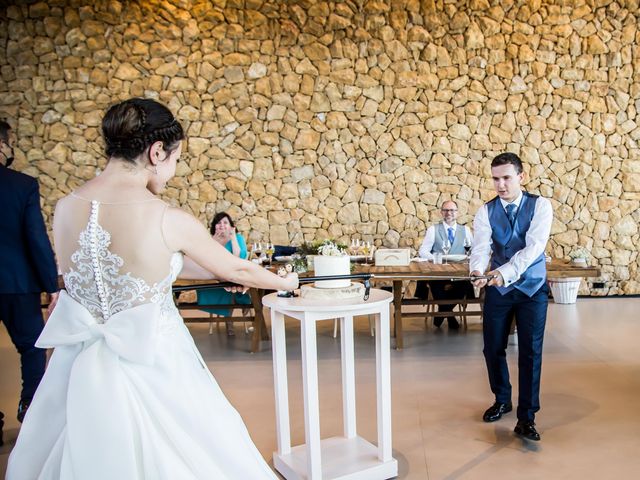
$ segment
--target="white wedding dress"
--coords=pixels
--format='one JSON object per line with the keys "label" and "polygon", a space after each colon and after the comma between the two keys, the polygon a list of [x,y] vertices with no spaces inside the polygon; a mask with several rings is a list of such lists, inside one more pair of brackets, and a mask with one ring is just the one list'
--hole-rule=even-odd
{"label": "white wedding dress", "polygon": [[207,368],[173,302],[171,287],[182,267],[182,255],[169,249],[164,241],[162,220],[167,205],[158,200],[128,204],[101,204],[72,196],[65,199],[69,219],[77,219],[78,228],[65,229],[63,245],[56,248],[66,287],[38,342],[38,347],[55,348],[44,377],[30,406],[8,464],[6,480],[62,479],[67,480],[254,480],[277,479],[252,442],[240,416],[227,400]]}

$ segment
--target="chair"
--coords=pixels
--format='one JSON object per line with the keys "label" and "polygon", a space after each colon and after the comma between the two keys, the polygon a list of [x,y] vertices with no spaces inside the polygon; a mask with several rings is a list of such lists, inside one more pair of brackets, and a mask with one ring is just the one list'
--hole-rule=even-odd
{"label": "chair", "polygon": [[[482,321],[483,316],[484,296],[484,290],[473,286],[474,294],[472,298],[469,293],[465,293],[461,299],[447,299],[448,303],[453,303],[458,306],[458,312],[463,314],[457,316],[461,317],[461,322],[464,329],[468,329],[468,323],[467,318],[469,314],[475,315],[478,313],[472,312],[467,313],[469,305],[475,303],[479,304],[480,310],[479,316]],[[432,317],[433,321],[435,321],[435,308],[439,301],[434,299],[430,288],[429,287],[426,302],[427,307],[425,313],[425,327],[428,326],[429,317]],[[454,311],[454,316],[456,316]]]}
{"label": "chair", "polygon": [[[213,334],[213,324],[216,323],[216,329],[219,330],[220,323],[225,322],[230,322],[235,323],[242,320],[244,324],[245,334],[249,334],[254,328],[248,324],[255,322],[255,314],[252,315],[253,306],[250,304],[241,304],[235,303],[235,294],[231,295],[231,304],[221,304],[203,305],[197,303],[197,298],[196,291],[192,290],[183,292],[175,299],[179,310],[196,310],[208,315],[204,317],[188,317],[184,318],[185,322],[189,322],[204,323],[208,321],[209,325],[209,335]],[[207,308],[213,308],[226,309],[230,310],[230,315],[226,316],[206,311]],[[239,308],[242,314],[241,316],[235,315]]]}
{"label": "chair", "polygon": [[427,285],[427,297],[426,301],[425,320],[425,328],[429,326],[429,318],[431,318],[433,323],[436,317],[432,315],[436,310],[436,304],[432,302],[434,301],[431,289]]}
{"label": "chair", "polygon": [[[216,330],[218,333],[221,321],[214,321],[214,315],[218,316],[219,315],[207,312],[211,320],[209,323],[209,335],[213,335],[213,323],[216,323]],[[244,326],[245,334],[248,334],[253,331],[254,326],[249,326],[250,321],[243,321]],[[241,308],[241,311],[244,318],[250,316],[250,308]],[[231,316],[235,316],[234,315],[236,309],[231,309]]]}
{"label": "chair", "polygon": [[[474,286],[474,299],[473,303],[478,303],[480,308],[480,320],[484,319],[483,318],[484,298],[485,290]],[[463,298],[463,302],[459,304],[460,306],[460,311],[465,313],[467,312],[467,308],[470,302],[467,294]],[[461,315],[463,322],[464,329],[467,329],[467,314]]]}

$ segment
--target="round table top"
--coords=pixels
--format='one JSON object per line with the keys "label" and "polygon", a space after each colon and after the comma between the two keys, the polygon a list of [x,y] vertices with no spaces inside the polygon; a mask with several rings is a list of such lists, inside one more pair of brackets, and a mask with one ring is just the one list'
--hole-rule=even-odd
{"label": "round table top", "polygon": [[265,306],[281,311],[287,310],[294,311],[340,312],[360,310],[364,307],[376,307],[388,304],[392,301],[393,297],[392,293],[384,290],[371,288],[368,300],[364,302],[363,297],[331,300],[330,304],[326,299],[312,299],[299,297],[278,297],[276,293],[270,294],[263,297],[262,301]]}

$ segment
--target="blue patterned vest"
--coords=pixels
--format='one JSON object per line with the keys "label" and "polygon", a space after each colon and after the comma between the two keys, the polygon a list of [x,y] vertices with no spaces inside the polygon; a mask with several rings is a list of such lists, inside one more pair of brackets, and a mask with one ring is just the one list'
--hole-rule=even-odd
{"label": "blue patterned vest", "polygon": [[[454,241],[450,249],[449,254],[464,254],[464,242],[466,235],[466,230],[463,225],[457,224],[454,234]],[[442,247],[444,243],[445,238],[448,238],[447,230],[441,222],[435,226],[435,231],[434,242],[430,253],[438,252],[442,253],[443,251]]]}
{"label": "blue patterned vest", "polygon": [[[517,211],[513,229],[510,223],[505,210],[498,197],[487,203],[489,221],[492,229],[492,252],[491,266],[492,270],[507,263],[513,255],[526,246],[526,235],[532,221],[538,196],[523,192],[523,198]],[[518,280],[508,287],[497,287],[502,296],[514,288],[516,288],[530,297],[534,295],[546,280],[546,268],[545,257],[542,253],[528,268]]]}

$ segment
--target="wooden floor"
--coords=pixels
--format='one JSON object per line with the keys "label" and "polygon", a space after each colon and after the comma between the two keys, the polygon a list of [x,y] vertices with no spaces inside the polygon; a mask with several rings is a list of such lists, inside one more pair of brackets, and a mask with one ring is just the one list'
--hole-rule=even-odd
{"label": "wooden floor", "polygon": [[[423,323],[416,319],[405,322],[405,350],[391,352],[392,364],[394,457],[399,461],[400,479],[580,480],[640,478],[640,317],[640,298],[580,299],[576,305],[550,305],[544,351],[541,406],[537,421],[543,440],[537,444],[526,443],[513,436],[514,412],[492,425],[481,422],[482,411],[492,402],[482,355],[481,325],[473,318],[467,331],[456,332],[430,327],[425,331]],[[276,444],[271,356],[268,341],[261,353],[249,354],[250,339],[238,325],[235,338],[227,338],[223,328],[209,336],[207,324],[189,327],[205,359],[221,386],[243,417],[258,448],[269,462]],[[322,436],[338,435],[341,430],[339,339],[332,339],[332,322],[324,322],[318,334]],[[356,344],[356,372],[359,434],[375,442],[375,401],[374,346],[366,319],[357,321]],[[0,409],[6,413],[5,446],[0,449],[0,474],[3,478],[7,458],[18,431],[18,424],[14,415],[19,392],[18,357],[9,341],[4,328],[0,327]],[[292,433],[293,444],[302,443],[304,438],[301,396],[299,329],[292,320],[287,327],[288,338]],[[512,372],[516,372],[516,346],[512,346],[509,359]]]}

